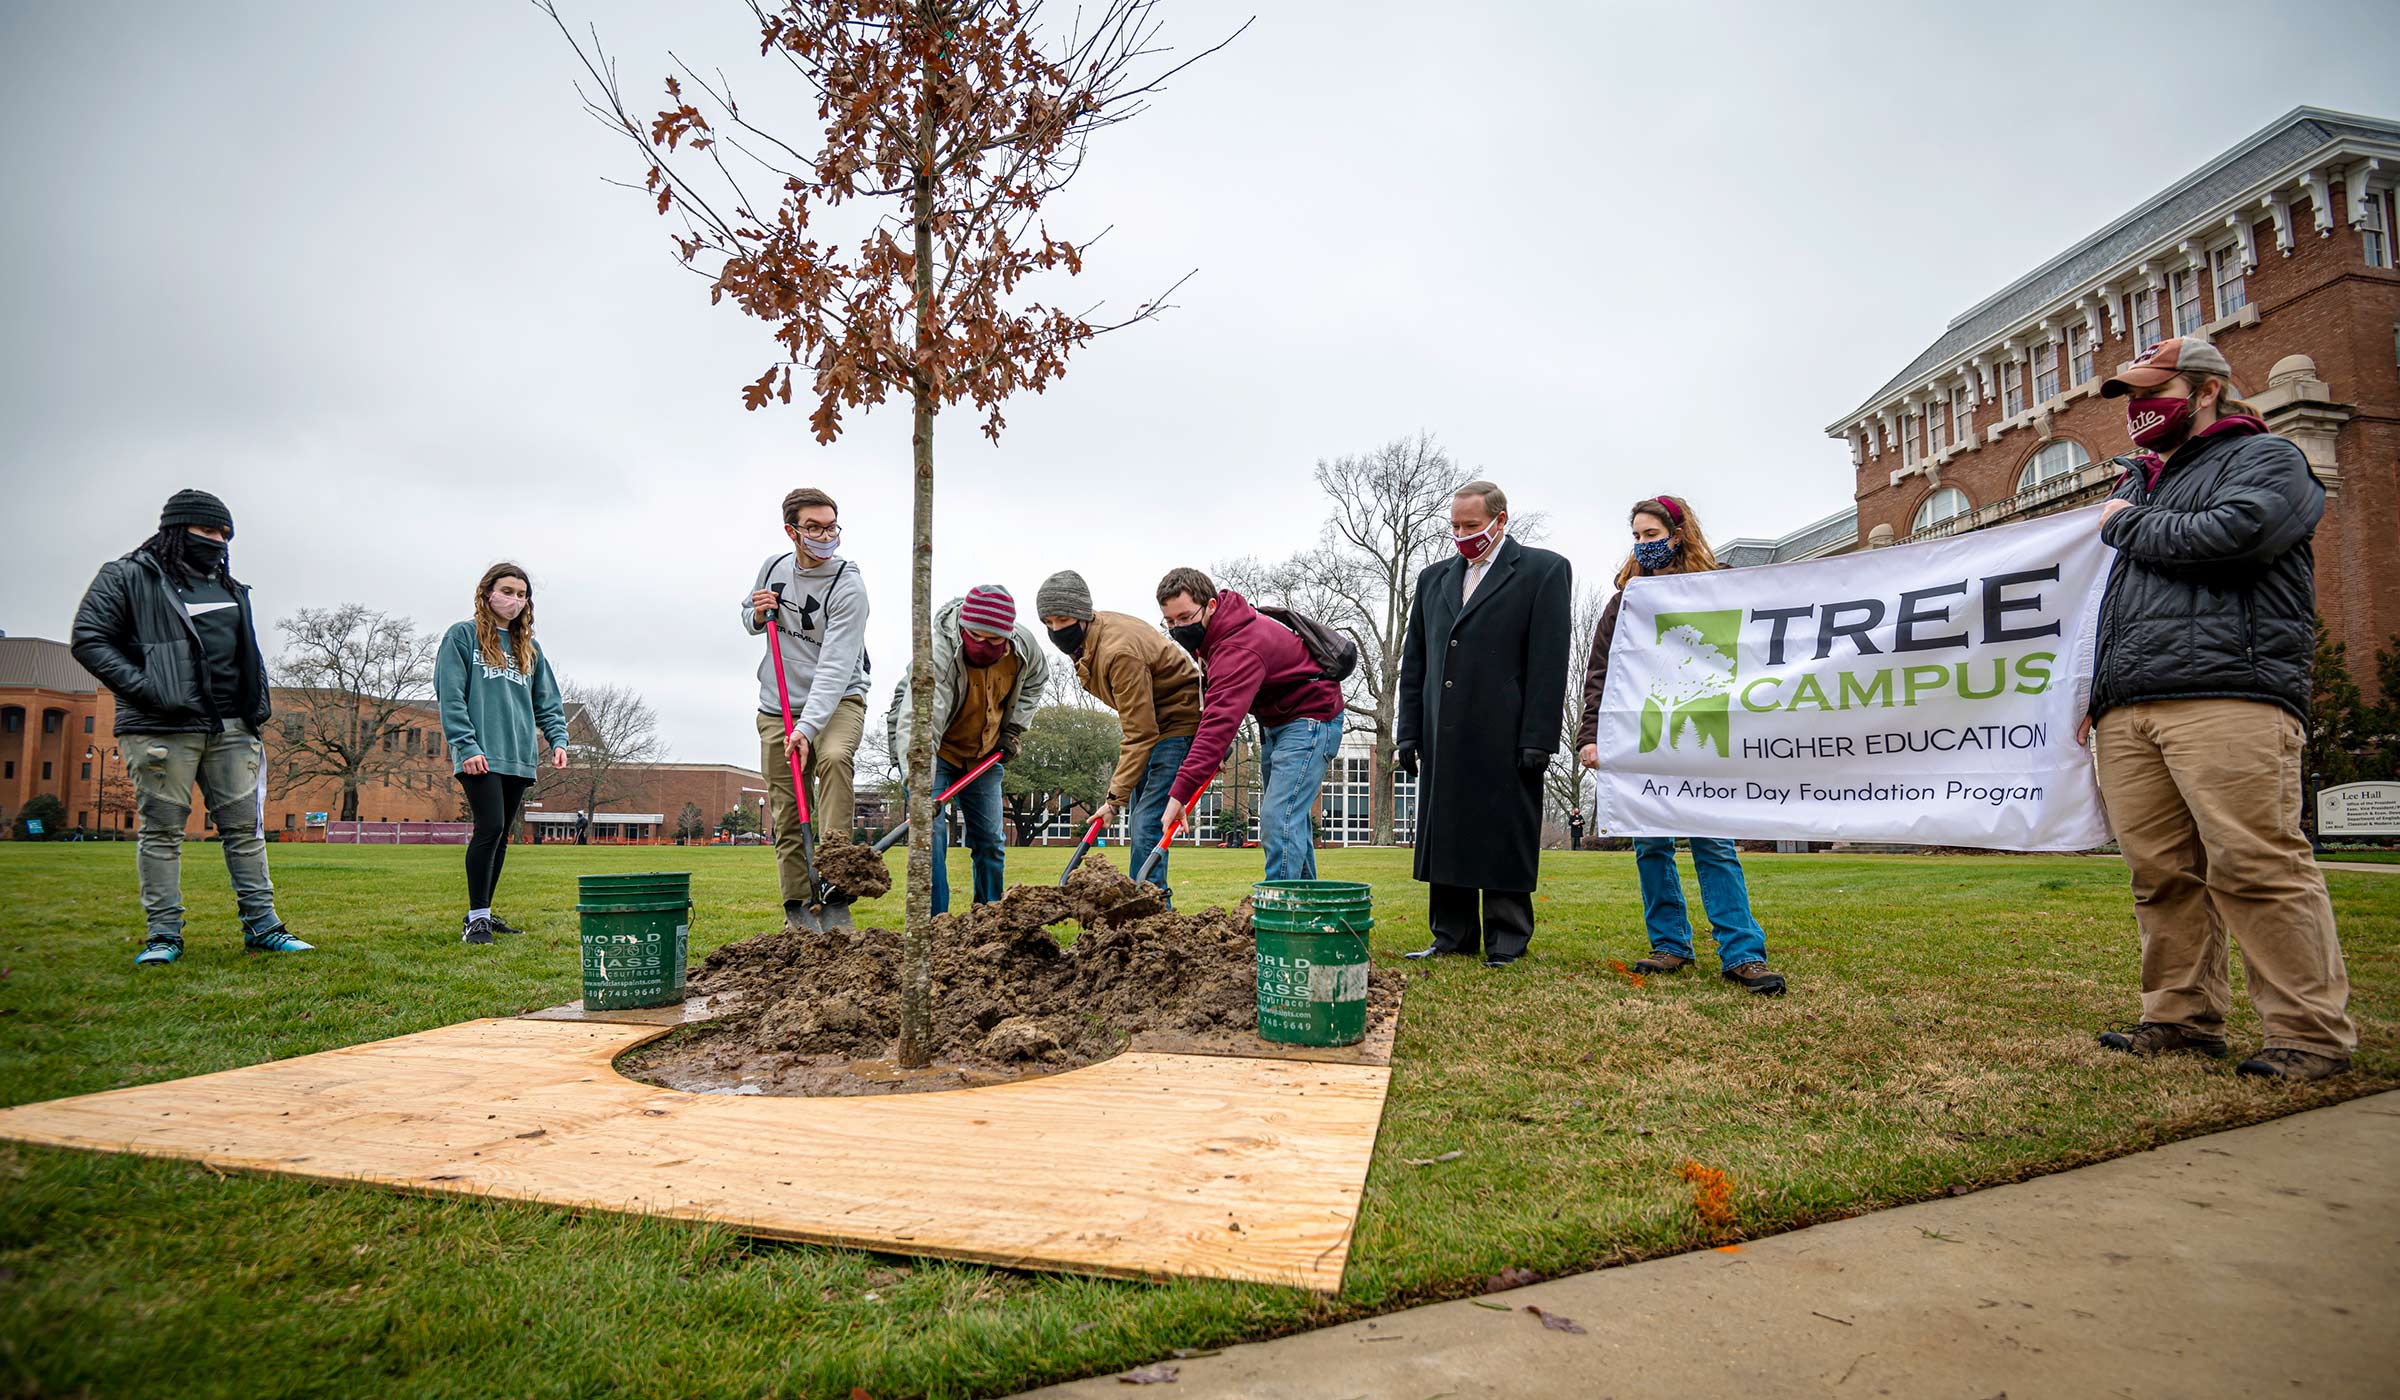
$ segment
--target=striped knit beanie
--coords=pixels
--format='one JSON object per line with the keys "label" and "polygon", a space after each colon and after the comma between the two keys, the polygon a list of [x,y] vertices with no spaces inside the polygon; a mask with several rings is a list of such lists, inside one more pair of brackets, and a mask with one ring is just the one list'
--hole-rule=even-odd
{"label": "striped knit beanie", "polygon": [[1004,586],[993,584],[972,587],[964,597],[959,620],[961,627],[1002,637],[1012,636],[1015,627],[1016,613],[1013,597]]}

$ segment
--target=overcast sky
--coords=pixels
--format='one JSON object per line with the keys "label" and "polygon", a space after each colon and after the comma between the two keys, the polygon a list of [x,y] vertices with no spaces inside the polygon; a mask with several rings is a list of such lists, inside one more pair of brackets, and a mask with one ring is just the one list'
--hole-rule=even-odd
{"label": "overcast sky", "polygon": [[[1047,395],[1017,400],[996,449],[958,412],[937,434],[937,595],[1002,581],[1023,605],[1050,570],[1080,568],[1102,607],[1145,615],[1164,568],[1305,547],[1324,517],[1307,474],[1314,461],[1422,430],[1539,511],[1585,582],[1614,571],[1630,501],[1666,489],[1688,494],[1715,538],[1780,533],[1847,505],[1854,485],[1844,445],[1821,434],[1968,307],[2301,103],[2400,117],[2400,52],[2386,4],[1944,6],[1166,3],[1169,41],[1196,49],[1259,13],[1240,41],[1177,81],[1145,118],[1107,133],[1050,222],[1062,235],[1115,226],[1065,300],[1125,308],[1196,267],[1166,319],[1097,341]],[[831,490],[873,596],[878,720],[907,649],[908,412],[895,404],[819,448],[798,405],[745,414],[738,390],[773,358],[765,325],[720,306],[669,258],[666,222],[602,177],[639,178],[635,152],[578,110],[573,55],[543,15],[521,3],[113,5],[0,2],[15,150],[0,225],[1,631],[62,639],[93,568],[148,535],[164,497],[187,484],[222,494],[239,522],[234,559],[265,617],[352,600],[440,627],[465,615],[480,570],[505,556],[531,569],[543,642],[565,677],[635,685],[655,704],[677,759],[755,764],[753,646],[734,619],[792,486]],[[767,104],[779,85],[739,4],[564,0],[621,60],[628,93],[647,112],[671,48]]]}

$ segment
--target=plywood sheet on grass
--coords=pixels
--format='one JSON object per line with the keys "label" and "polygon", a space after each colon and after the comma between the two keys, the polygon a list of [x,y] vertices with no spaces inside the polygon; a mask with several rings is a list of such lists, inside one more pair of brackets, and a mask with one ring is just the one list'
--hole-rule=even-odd
{"label": "plywood sheet on grass", "polygon": [[656,1026],[511,1018],[487,1020],[235,1070],[0,1110],[0,1135],[28,1142],[204,1161],[221,1168],[723,1222],[760,1235],[1030,1267],[1141,1277],[1201,1276],[1338,1290],[1388,1081],[1387,1067],[1135,1052],[1057,1076],[962,1091],[829,1099],[694,1095],[633,1082],[611,1068],[614,1056],[664,1031]]}

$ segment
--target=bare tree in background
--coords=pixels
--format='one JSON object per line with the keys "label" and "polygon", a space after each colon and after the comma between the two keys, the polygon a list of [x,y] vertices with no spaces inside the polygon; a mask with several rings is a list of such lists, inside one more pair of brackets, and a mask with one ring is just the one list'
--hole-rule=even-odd
{"label": "bare tree in background", "polygon": [[[1402,652],[1418,574],[1449,548],[1448,512],[1454,493],[1470,478],[1430,436],[1420,432],[1365,453],[1318,461],[1313,476],[1332,508],[1317,546],[1276,565],[1243,559],[1220,568],[1243,594],[1309,614],[1351,636],[1360,646],[1359,666],[1346,690],[1348,712],[1368,722],[1379,780],[1371,798],[1371,841],[1390,845],[1394,828],[1392,781]],[[1511,533],[1525,538],[1512,514]]]}
{"label": "bare tree in background", "polygon": [[440,745],[425,738],[437,639],[417,633],[414,623],[353,603],[327,609],[304,609],[276,624],[285,646],[272,670],[276,715],[271,727],[270,771],[283,792],[326,781],[340,785],[339,820],[358,820],[358,791],[369,784],[428,789],[445,774],[435,757]]}
{"label": "bare tree in background", "polygon": [[1545,824],[1552,820],[1564,823],[1568,813],[1578,807],[1590,776],[1577,760],[1576,736],[1582,715],[1584,678],[1588,669],[1599,619],[1615,589],[1610,582],[1583,587],[1576,597],[1572,613],[1566,703],[1562,715],[1561,744],[1545,772]]}
{"label": "bare tree in background", "polygon": [[[663,760],[667,749],[658,732],[656,713],[635,689],[618,685],[585,686],[561,679],[561,690],[569,724],[568,767],[560,771],[544,767],[536,789],[546,808],[563,801],[571,810],[592,814],[635,793],[634,769]],[[588,823],[576,823],[577,844],[588,841]]]}
{"label": "bare tree in background", "polygon": [[595,89],[583,94],[587,110],[639,150],[645,198],[684,228],[673,237],[679,259],[708,279],[710,296],[771,324],[779,354],[742,392],[746,407],[792,402],[795,380],[815,403],[809,422],[821,444],[838,439],[845,409],[869,410],[898,395],[912,405],[913,502],[910,835],[897,1060],[908,1068],[928,1064],[931,994],[932,677],[933,428],[942,407],[971,402],[997,442],[1005,402],[1019,390],[1043,391],[1095,335],[1156,316],[1173,287],[1111,325],[1031,298],[1028,281],[1047,271],[1076,275],[1099,234],[1079,242],[1052,236],[1041,209],[1078,174],[1093,136],[1146,110],[1146,98],[1191,62],[1163,64],[1154,0],[1097,0],[1040,33],[1041,0],[747,0],[764,57],[806,101],[815,121],[781,137],[752,123],[723,73],[702,74],[678,60],[664,83],[668,107],[645,119],[630,108],[595,31],[587,47],[560,17],[555,0],[535,0],[573,46]]}

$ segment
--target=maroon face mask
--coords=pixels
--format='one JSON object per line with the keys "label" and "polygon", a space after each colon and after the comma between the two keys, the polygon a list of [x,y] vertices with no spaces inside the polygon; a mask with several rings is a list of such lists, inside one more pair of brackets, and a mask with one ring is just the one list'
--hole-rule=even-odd
{"label": "maroon face mask", "polygon": [[1009,642],[1003,638],[993,638],[977,632],[961,629],[961,654],[969,665],[980,667],[992,665],[1009,653]]}
{"label": "maroon face mask", "polygon": [[2129,434],[2136,444],[2145,448],[2173,447],[2181,441],[2192,412],[2192,400],[2188,398],[2130,398],[2126,410]]}

